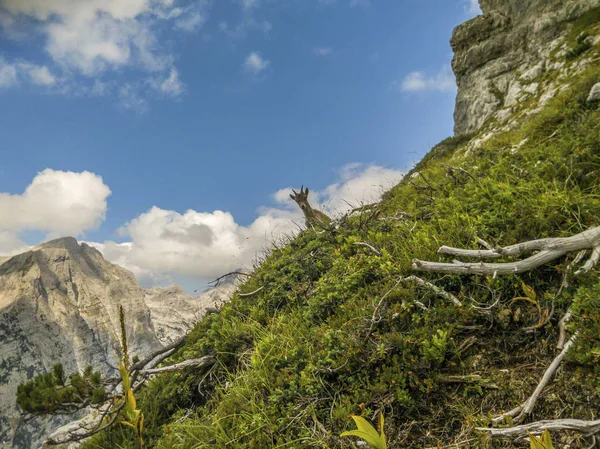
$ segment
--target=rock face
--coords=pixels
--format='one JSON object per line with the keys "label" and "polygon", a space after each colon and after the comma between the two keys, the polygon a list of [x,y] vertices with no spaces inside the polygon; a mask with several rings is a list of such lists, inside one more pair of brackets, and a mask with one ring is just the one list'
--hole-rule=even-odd
{"label": "rock face", "polygon": [[455,54],[452,64],[457,80],[458,90],[454,118],[456,135],[468,134],[476,131],[491,118],[496,118],[501,122],[507,120],[515,111],[515,106],[529,98],[548,94],[553,97],[551,82],[543,86],[534,82],[547,72],[566,72],[565,55],[569,49],[565,39],[573,21],[592,9],[600,6],[600,0],[480,0],[482,14],[456,27],[451,38],[451,44]]}
{"label": "rock face", "polygon": [[84,243],[80,244],[73,238],[62,238],[37,246],[22,254],[0,258],[0,448],[34,448],[40,445],[44,437],[60,426],[81,416],[48,417],[32,420],[26,425],[20,424],[15,402],[17,385],[51,369],[55,363],[62,363],[67,373],[83,370],[88,364],[106,375],[114,375],[118,360],[120,328],[119,305],[123,306],[125,312],[130,352],[142,356],[182,335],[202,314],[207,305],[217,305],[230,297],[236,287],[232,284],[226,284],[206,292],[196,299],[175,285],[165,288],[141,289],[132,273],[105,260],[98,250]]}
{"label": "rock face", "polygon": [[148,289],[143,289],[146,303],[151,313],[151,319],[153,323],[156,335],[163,344],[168,344],[182,336],[203,316],[207,307],[218,307],[230,299],[237,286],[231,281],[205,291],[199,297],[190,297],[179,285],[172,285],[168,287],[155,287]]}

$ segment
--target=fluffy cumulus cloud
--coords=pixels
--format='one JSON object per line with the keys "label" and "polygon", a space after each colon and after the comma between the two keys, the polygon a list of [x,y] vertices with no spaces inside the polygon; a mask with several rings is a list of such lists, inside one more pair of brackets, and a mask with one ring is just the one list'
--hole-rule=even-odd
{"label": "fluffy cumulus cloud", "polygon": [[[271,244],[292,235],[300,229],[304,221],[301,211],[289,197],[292,187],[278,190],[273,196],[278,207],[260,208],[258,217],[248,226],[239,225],[230,213],[222,211],[204,212],[189,210],[183,213],[154,207],[124,225],[119,232],[129,241],[122,243],[108,242],[100,243],[90,243],[98,248],[106,258],[133,271],[141,282],[148,284],[171,275],[177,275],[208,280],[240,267],[251,268],[254,260],[266,251]],[[402,172],[372,165],[349,164],[340,171],[338,182],[318,191],[310,191],[309,200],[332,216],[336,216],[356,206],[378,200],[383,192],[401,179]]]}
{"label": "fluffy cumulus cloud", "polygon": [[30,230],[46,232],[51,237],[72,235],[77,236],[83,234],[85,230],[97,228],[104,220],[107,207],[107,198],[111,192],[100,176],[86,171],[79,173],[46,169],[38,174],[22,194],[0,193],[0,252],[4,253],[18,249],[24,244],[17,238],[20,232]]}
{"label": "fluffy cumulus cloud", "polygon": [[392,87],[402,92],[428,92],[432,91],[445,92],[453,92],[456,88],[455,78],[450,66],[446,65],[436,74],[430,76],[421,71],[415,71],[408,74],[400,81],[395,81],[392,83]]}
{"label": "fluffy cumulus cloud", "polygon": [[[41,36],[46,55],[52,62],[53,68],[37,64],[33,61],[0,61],[0,86],[14,85],[19,78],[44,86],[53,86],[60,80],[63,91],[92,92],[95,82],[107,74],[119,74],[128,68],[139,77],[137,84],[142,92],[147,85],[157,85],[159,92],[176,98],[183,90],[175,69],[173,56],[162,47],[160,36],[161,30],[172,29],[187,32],[197,31],[206,20],[206,1],[201,0],[180,6],[172,0],[5,0],[0,5],[0,27],[8,37],[15,37],[20,40]],[[108,84],[104,92],[118,92],[119,85]],[[157,83],[156,79],[164,79],[162,83]],[[55,75],[59,70],[62,76]]]}

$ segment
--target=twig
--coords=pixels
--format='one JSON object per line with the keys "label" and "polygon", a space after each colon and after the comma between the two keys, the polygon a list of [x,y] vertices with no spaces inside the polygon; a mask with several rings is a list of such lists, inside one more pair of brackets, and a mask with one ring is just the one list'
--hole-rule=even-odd
{"label": "twig", "polygon": [[490,250],[494,250],[494,247],[484,240],[478,237],[476,239],[478,243],[485,247],[486,249]]}
{"label": "twig", "polygon": [[367,247],[373,251],[376,255],[380,256],[382,255],[381,252],[371,245],[367,243],[363,242],[355,242],[354,245]]}
{"label": "twig", "polygon": [[445,299],[452,301],[456,305],[460,307],[462,306],[462,302],[455,296],[438,287],[433,284],[413,275],[407,277],[401,278],[400,281],[410,281],[415,283],[420,286],[431,290],[437,295]]}
{"label": "twig", "polygon": [[566,327],[567,323],[570,319],[572,317],[572,313],[568,310],[559,322],[559,336],[557,344],[557,348],[558,350],[562,350],[564,346],[564,344],[566,337]]}
{"label": "twig", "polygon": [[541,380],[530,397],[523,403],[517,407],[493,419],[492,422],[498,422],[504,420],[505,417],[517,417],[513,420],[516,422],[521,422],[525,417],[531,413],[542,391],[552,378],[558,367],[577,338],[579,334],[578,330],[571,337],[557,357],[552,362],[545,372]]}
{"label": "twig", "polygon": [[209,284],[213,284],[217,287],[219,285],[221,280],[227,277],[232,276],[240,276],[255,277],[255,275],[251,273],[249,273],[238,271],[232,271],[221,276],[212,281],[209,282]]}
{"label": "twig", "polygon": [[257,289],[251,292],[247,293],[238,293],[238,296],[241,297],[248,297],[253,295],[259,292],[264,289],[264,286],[262,286]]}

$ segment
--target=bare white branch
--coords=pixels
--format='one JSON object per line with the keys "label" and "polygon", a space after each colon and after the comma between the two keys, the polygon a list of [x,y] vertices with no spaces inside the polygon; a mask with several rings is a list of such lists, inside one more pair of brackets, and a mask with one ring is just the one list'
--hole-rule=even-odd
{"label": "bare white branch", "polygon": [[518,256],[525,252],[540,251],[525,259],[516,262],[500,263],[468,262],[454,261],[450,263],[430,262],[413,259],[413,268],[417,270],[465,274],[513,274],[527,271],[554,260],[571,251],[580,251],[586,249],[593,249],[592,256],[578,272],[591,270],[600,258],[600,227],[594,227],[573,236],[564,238],[550,238],[534,240],[500,248],[481,250],[472,250],[442,246],[437,253],[466,257],[472,257],[480,259],[494,259],[511,256]]}
{"label": "bare white branch", "polygon": [[492,437],[507,438],[514,438],[525,437],[530,433],[538,434],[544,431],[569,430],[580,432],[585,436],[590,436],[596,433],[600,432],[600,420],[589,421],[574,419],[558,419],[556,420],[548,420],[540,421],[508,428],[476,428],[477,430],[489,432]]}

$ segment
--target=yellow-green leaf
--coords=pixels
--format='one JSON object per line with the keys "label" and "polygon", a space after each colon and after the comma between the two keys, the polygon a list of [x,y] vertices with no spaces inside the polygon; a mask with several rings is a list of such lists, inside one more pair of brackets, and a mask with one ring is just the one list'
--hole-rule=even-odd
{"label": "yellow-green leaf", "polygon": [[136,409],[136,400],[133,392],[130,388],[127,392],[126,401],[126,408],[127,412],[134,412]]}
{"label": "yellow-green leaf", "polygon": [[539,438],[534,435],[530,434],[530,439],[531,449],[554,449],[554,447],[548,430],[545,430]]}
{"label": "yellow-green leaf", "polygon": [[123,362],[124,361],[120,361],[119,366],[119,370],[121,374],[123,386],[123,391],[126,392],[131,389],[130,383],[129,374]]}
{"label": "yellow-green leaf", "polygon": [[522,287],[523,291],[527,297],[533,300],[537,299],[536,298],[536,293],[534,289],[522,281]]}
{"label": "yellow-green leaf", "polygon": [[[384,432],[380,435],[377,431],[365,418],[358,416],[351,416],[357,426],[357,430],[347,431],[342,433],[341,436],[354,436],[362,438],[373,449],[387,449]],[[380,426],[383,427],[383,418],[380,414]]]}

